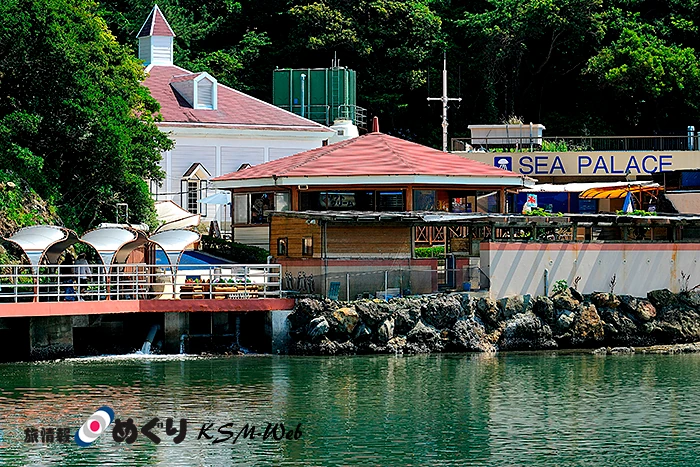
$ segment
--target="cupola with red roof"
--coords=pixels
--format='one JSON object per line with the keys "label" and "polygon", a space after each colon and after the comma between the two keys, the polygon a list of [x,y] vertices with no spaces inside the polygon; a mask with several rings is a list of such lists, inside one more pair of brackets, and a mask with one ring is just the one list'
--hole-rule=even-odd
{"label": "cupola with red roof", "polygon": [[144,61],[146,66],[150,65],[173,66],[173,39],[175,35],[160,9],[156,4],[152,10],[136,37],[139,39],[139,58]]}

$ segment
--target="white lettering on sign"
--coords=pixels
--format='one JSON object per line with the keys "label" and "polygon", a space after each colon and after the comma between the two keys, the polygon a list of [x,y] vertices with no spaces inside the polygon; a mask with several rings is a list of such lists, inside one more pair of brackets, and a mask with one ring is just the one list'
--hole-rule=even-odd
{"label": "white lettering on sign", "polygon": [[[524,175],[583,175],[592,174],[596,175],[635,174],[652,174],[658,172],[670,171],[673,166],[673,155],[669,154],[656,155],[652,154],[629,155],[629,153],[617,155],[593,155],[581,154],[568,156],[532,154],[519,156],[517,171]],[[565,164],[561,157],[570,158],[576,158],[577,162],[574,171],[570,164]],[[567,165],[571,172],[567,174]]]}

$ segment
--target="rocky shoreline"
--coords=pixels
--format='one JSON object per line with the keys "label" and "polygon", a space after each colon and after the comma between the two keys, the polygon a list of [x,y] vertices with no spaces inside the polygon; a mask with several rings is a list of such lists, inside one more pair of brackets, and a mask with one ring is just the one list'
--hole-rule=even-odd
{"label": "rocky shoreline", "polygon": [[288,352],[299,355],[332,355],[388,353],[468,352],[493,352],[515,350],[593,349],[600,354],[643,352],[648,353],[670,353],[695,352],[700,348],[700,313],[700,292],[674,293],[668,290],[654,290],[643,298],[599,292],[583,295],[572,287],[551,296],[517,296],[496,300],[483,297],[476,299],[469,292],[392,299],[388,302],[377,300],[361,300],[350,302],[309,299],[299,300],[289,317],[291,341]]}

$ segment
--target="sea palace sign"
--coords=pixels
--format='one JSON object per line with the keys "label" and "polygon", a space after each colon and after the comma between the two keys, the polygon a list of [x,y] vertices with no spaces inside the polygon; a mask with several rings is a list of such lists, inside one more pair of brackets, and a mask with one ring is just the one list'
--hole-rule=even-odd
{"label": "sea palace sign", "polygon": [[627,152],[587,153],[525,152],[514,153],[472,152],[455,152],[459,155],[528,176],[603,176],[632,174],[637,175],[648,175],[653,173],[684,169],[696,169],[700,167],[700,151],[674,151],[670,152]]}

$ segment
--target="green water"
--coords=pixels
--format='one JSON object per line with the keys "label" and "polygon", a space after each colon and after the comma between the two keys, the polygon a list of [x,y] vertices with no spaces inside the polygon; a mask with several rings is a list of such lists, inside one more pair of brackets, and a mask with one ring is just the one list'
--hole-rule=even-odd
{"label": "green water", "polygon": [[[219,466],[323,466],[348,465],[417,466],[691,466],[700,465],[700,355],[652,356],[621,356],[542,354],[338,357],[334,358],[255,356],[209,359],[154,360],[133,358],[76,360],[54,363],[0,365],[0,465]],[[26,443],[25,427],[71,427],[71,435],[101,405],[111,406],[119,419],[133,418],[139,428],[154,417],[188,419],[188,433],[179,445],[159,427],[153,431],[163,439],[158,446],[140,434],[132,445],[114,441],[111,427],[90,447],[80,448],[73,443]],[[282,422],[287,426],[302,426],[299,440],[243,439],[213,444],[218,426],[230,422],[237,433],[247,422],[262,431],[268,422]],[[212,440],[196,439],[203,422],[215,423]]]}

